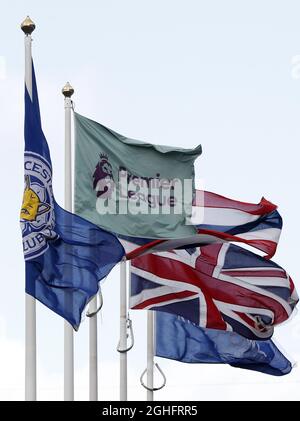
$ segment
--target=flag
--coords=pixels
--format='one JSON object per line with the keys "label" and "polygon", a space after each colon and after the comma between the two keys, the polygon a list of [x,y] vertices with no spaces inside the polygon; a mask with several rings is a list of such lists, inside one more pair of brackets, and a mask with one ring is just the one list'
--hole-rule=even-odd
{"label": "flag", "polygon": [[240,247],[228,243],[203,246],[199,248],[149,254],[133,259],[131,266],[131,292],[130,305],[132,309],[148,309],[164,311],[179,315],[204,328],[210,328],[222,330],[232,330],[249,339],[267,339],[272,336],[274,326],[281,323],[289,318],[298,300],[294,285],[288,274],[277,264]]}
{"label": "flag", "polygon": [[196,233],[192,236],[173,240],[151,240],[144,238],[138,238],[127,236],[119,236],[127,254],[127,258],[130,259],[144,254],[181,248],[194,247],[206,244],[225,242],[237,242],[242,244],[246,244],[265,253],[267,258],[271,258],[275,254],[278,242],[280,237],[282,225],[282,218],[277,210],[277,206],[264,198],[257,204],[248,203],[234,200],[225,197],[211,192],[197,190],[195,196],[192,211],[191,221],[196,229]]}
{"label": "flag", "polygon": [[191,149],[185,149],[151,144],[128,138],[117,133],[92,120],[75,113],[76,156],[75,165],[75,213],[108,230],[118,234],[154,239],[179,238],[190,236],[196,233],[196,229],[190,222],[194,189],[194,161],[201,153],[201,146]]}
{"label": "flag", "polygon": [[26,269],[26,292],[34,297],[55,312],[67,320],[74,328],[78,330],[83,310],[91,298],[97,293],[100,280],[106,277],[115,264],[121,260],[124,254],[124,249],[116,237],[82,218],[64,210],[56,203],[52,189],[52,166],[48,145],[42,130],[34,69],[32,64],[32,96],[25,85],[25,148],[24,157],[25,187],[21,211],[20,220],[23,239],[23,246]]}
{"label": "flag", "polygon": [[263,197],[258,204],[248,203],[230,199],[214,193],[197,191],[194,203],[192,221],[197,228],[198,233],[214,236],[225,241],[239,242],[244,243],[266,253],[269,258],[275,254],[282,227],[282,219],[277,210],[277,206],[267,200]]}
{"label": "flag", "polygon": [[282,353],[276,346],[272,340],[260,341],[250,340],[243,337],[236,333],[202,328],[178,316],[162,312],[156,312],[156,342],[155,340],[156,347],[155,356],[176,360],[187,363],[218,363],[229,364],[234,367],[252,370],[276,376],[281,376],[289,373],[292,369],[292,364]]}

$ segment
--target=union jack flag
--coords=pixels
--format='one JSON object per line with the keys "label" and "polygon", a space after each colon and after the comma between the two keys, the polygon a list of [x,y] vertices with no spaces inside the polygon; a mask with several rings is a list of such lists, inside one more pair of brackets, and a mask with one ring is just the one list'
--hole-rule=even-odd
{"label": "union jack flag", "polygon": [[298,300],[294,285],[287,272],[275,263],[238,246],[229,243],[205,245],[201,247],[148,254],[133,259],[131,266],[131,287],[130,308],[135,309],[145,309],[158,310],[179,315],[204,328],[234,331],[250,339],[267,339],[272,336],[274,326],[283,322],[289,318]]}
{"label": "union jack flag", "polygon": [[281,232],[282,224],[282,220],[280,215],[277,210],[277,206],[264,198],[257,204],[250,203],[233,200],[211,192],[197,190],[193,206],[193,214],[190,222],[195,226],[195,234],[187,238],[160,240],[120,236],[120,240],[125,248],[128,260],[147,253],[154,253],[160,251],[166,251],[180,248],[197,247],[206,244],[229,242],[237,242],[242,244],[246,244],[266,253],[267,258],[271,258],[275,253]]}

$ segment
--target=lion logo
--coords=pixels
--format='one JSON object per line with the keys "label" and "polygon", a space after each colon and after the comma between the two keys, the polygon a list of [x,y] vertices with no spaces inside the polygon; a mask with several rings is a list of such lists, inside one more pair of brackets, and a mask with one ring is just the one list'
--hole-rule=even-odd
{"label": "lion logo", "polygon": [[100,153],[100,159],[96,166],[95,170],[93,174],[93,188],[96,192],[97,198],[101,197],[101,198],[105,199],[107,198],[111,198],[113,192],[115,187],[114,182],[112,166],[109,162],[107,154]]}

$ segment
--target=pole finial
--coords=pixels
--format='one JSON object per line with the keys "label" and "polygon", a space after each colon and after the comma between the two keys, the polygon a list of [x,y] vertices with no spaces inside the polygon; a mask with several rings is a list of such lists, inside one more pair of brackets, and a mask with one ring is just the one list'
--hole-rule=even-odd
{"label": "pole finial", "polygon": [[62,89],[62,93],[66,98],[70,98],[74,93],[74,89],[70,84],[68,81]]}
{"label": "pole finial", "polygon": [[31,34],[35,29],[35,25],[34,23],[28,15],[25,20],[21,23],[21,28],[25,35],[31,35]]}

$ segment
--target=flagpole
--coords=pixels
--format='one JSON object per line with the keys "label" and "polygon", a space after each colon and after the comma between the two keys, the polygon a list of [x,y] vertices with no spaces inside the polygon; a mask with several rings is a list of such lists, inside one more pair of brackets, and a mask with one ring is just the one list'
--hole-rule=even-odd
{"label": "flagpole", "polygon": [[91,301],[89,307],[89,313],[92,315],[89,319],[89,401],[98,401],[98,360],[97,337],[97,294]]}
{"label": "flagpole", "polygon": [[[68,82],[63,88],[61,93],[64,95],[65,121],[65,190],[65,199],[64,204],[67,211],[72,211],[72,172],[71,149],[71,118],[72,102],[71,97],[75,91]],[[64,321],[64,401],[74,401],[74,335],[72,326],[66,321]]]}
{"label": "flagpole", "polygon": [[153,389],[154,379],[154,312],[149,310],[147,312],[147,389],[147,401],[153,401],[154,395]]}
{"label": "flagpole", "polygon": [[126,260],[123,260],[120,265],[120,335],[119,350],[124,352],[120,352],[120,401],[127,401],[127,346],[127,297]]}
{"label": "flagpole", "polygon": [[[25,401],[35,401],[37,396],[36,389],[37,389],[36,372],[36,300],[30,294],[25,294]],[[25,35],[25,84],[29,95],[32,100],[32,53],[31,49],[32,45],[32,40],[31,35],[35,28],[35,25],[28,16],[21,24],[21,28]]]}

